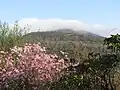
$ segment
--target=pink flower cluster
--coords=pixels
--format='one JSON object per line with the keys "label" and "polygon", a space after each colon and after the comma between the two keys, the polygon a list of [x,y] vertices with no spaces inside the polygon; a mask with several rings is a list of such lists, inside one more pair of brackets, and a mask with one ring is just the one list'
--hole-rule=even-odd
{"label": "pink flower cluster", "polygon": [[43,48],[39,45],[41,44],[27,44],[26,42],[25,46],[21,47],[15,47],[13,48],[8,52],[1,51],[0,54],[0,84],[7,80],[5,79],[19,78],[20,75],[23,75],[24,77],[28,77],[32,78],[34,75],[34,80],[37,80],[43,82],[47,81],[51,81],[59,74],[62,69],[64,69],[65,65],[64,64],[64,60],[62,59],[58,59],[58,57],[57,55],[47,54],[45,48]]}

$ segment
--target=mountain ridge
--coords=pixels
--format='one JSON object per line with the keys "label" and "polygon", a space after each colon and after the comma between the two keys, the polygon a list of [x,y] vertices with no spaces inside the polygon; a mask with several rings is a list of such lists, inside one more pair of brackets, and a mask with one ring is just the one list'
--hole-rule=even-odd
{"label": "mountain ridge", "polygon": [[[31,36],[36,37],[42,37],[40,38],[47,37],[51,38],[54,37],[58,37],[62,39],[67,41],[68,40],[77,41],[75,40],[80,41],[82,41],[80,40],[85,41],[92,41],[93,40],[97,42],[98,41],[100,41],[104,39],[105,38],[101,36],[93,33],[82,30],[78,31],[71,29],[57,29],[59,30],[45,31],[41,31],[28,33],[27,36],[33,35]],[[64,38],[69,37],[66,39]]]}
{"label": "mountain ridge", "polygon": [[104,48],[102,44],[104,39],[104,37],[91,33],[90,33],[86,31],[81,31],[77,32],[73,30],[69,29],[58,29],[60,30],[47,31],[39,32],[41,31],[35,32],[33,32],[29,33],[23,37],[29,42],[40,42],[42,46],[45,46],[50,53],[55,53],[59,55],[60,57],[60,52],[61,50],[65,52],[67,52],[70,54],[67,56],[71,57],[72,55],[72,57],[81,59],[82,57],[84,58],[83,61],[86,57],[87,58],[88,53],[91,52],[103,52],[104,50]]}

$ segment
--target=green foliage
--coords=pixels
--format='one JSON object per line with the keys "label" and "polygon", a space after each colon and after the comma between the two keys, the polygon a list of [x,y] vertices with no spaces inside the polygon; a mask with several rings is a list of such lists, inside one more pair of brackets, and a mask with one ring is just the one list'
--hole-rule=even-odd
{"label": "green foliage", "polygon": [[14,25],[14,27],[10,28],[12,27],[8,27],[10,26],[6,23],[4,23],[0,22],[0,50],[2,50],[6,51],[7,49],[7,51],[11,48],[17,45],[21,45],[25,42],[24,41],[23,37],[22,37],[24,33],[23,32],[18,25],[18,24],[17,20]]}
{"label": "green foliage", "polygon": [[[120,54],[119,52],[115,52],[115,53],[99,55],[100,54],[90,54],[92,58],[90,58],[82,63],[81,63],[76,67],[77,66],[73,67],[73,66],[71,67],[75,69],[69,69],[69,74],[65,75],[58,80],[57,82],[53,83],[52,87],[50,87],[54,90],[119,90],[117,84],[118,86],[117,82],[120,80],[119,78],[116,82],[116,78],[115,76],[119,73],[116,73],[116,68],[117,70],[120,68],[118,68],[120,60]],[[109,43],[113,46],[119,51],[119,46],[115,44],[118,43],[120,44],[120,42],[118,41],[117,41],[119,37],[118,33],[117,35],[112,35],[112,37],[108,38],[105,39],[105,44],[109,46]],[[73,73],[71,73],[71,70],[75,72]],[[80,72],[78,72],[78,70],[79,68]],[[115,41],[117,42],[114,42]]]}
{"label": "green foliage", "polygon": [[104,44],[108,46],[108,49],[112,49],[114,53],[115,52],[119,50],[120,50],[120,35],[118,34],[115,35],[111,35],[111,37],[109,38],[105,38],[104,43]]}
{"label": "green foliage", "polygon": [[[102,44],[102,37],[97,37],[93,35],[89,34],[85,35],[77,34],[72,31],[68,32],[70,30],[62,32],[58,31],[46,32],[32,33],[25,35],[18,25],[16,21],[13,28],[10,28],[8,24],[6,23],[1,23],[0,21],[0,50],[9,51],[9,49],[17,45],[17,46],[22,45],[27,41],[28,42],[32,42],[34,43],[40,41],[42,45],[46,47],[49,52],[57,53],[58,55],[62,57],[61,53],[60,52],[61,50],[68,53],[68,57],[70,58],[74,58],[75,60],[82,61],[76,66],[72,66],[68,67],[68,71],[65,71],[65,74],[56,81],[44,86],[45,90],[49,89],[50,90],[119,90],[120,87],[118,87],[120,79],[119,77],[120,75],[119,62],[120,64],[120,36],[119,34],[115,35],[111,35],[111,37],[107,38],[104,39],[104,43],[108,48],[108,49],[112,50],[112,53],[106,53],[105,55],[106,48],[100,44]],[[22,86],[19,84],[13,87],[18,87]],[[16,81],[14,82],[10,81],[13,86]],[[93,53],[88,53],[91,52]],[[98,52],[100,53],[95,53]]]}

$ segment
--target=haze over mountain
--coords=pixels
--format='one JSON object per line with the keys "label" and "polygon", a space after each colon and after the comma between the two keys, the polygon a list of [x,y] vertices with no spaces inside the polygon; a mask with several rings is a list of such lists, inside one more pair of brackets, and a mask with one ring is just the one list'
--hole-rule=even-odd
{"label": "haze over mountain", "polygon": [[29,36],[33,38],[36,38],[36,40],[39,36],[40,39],[47,38],[46,40],[51,40],[49,41],[53,40],[54,41],[55,39],[55,42],[58,38],[58,41],[62,41],[60,40],[65,41],[79,41],[77,42],[81,41],[86,42],[91,42],[91,41],[96,43],[97,41],[98,43],[103,42],[101,41],[105,38],[101,36],[87,31],[82,30],[78,31],[71,29],[64,28],[62,29],[58,29],[50,31],[41,31],[28,33],[27,36]]}
{"label": "haze over mountain", "polygon": [[31,31],[38,31],[38,29],[41,29],[42,31],[49,30],[53,30],[57,29],[66,28],[78,30],[85,30],[94,33],[104,36],[108,36],[108,34],[115,33],[120,33],[120,30],[113,30],[111,33],[111,29],[116,28],[120,28],[120,14],[119,9],[120,11],[120,4],[119,6],[120,1],[118,0],[115,1],[111,0],[91,0],[73,0],[62,0],[58,1],[52,0],[53,1],[39,0],[33,0],[29,1],[21,0],[16,2],[15,0],[10,1],[2,0],[1,3],[0,10],[2,13],[0,16],[2,21],[4,22],[5,21],[11,23],[9,24],[13,24],[14,21],[19,20],[20,25],[23,26],[27,24],[31,25]]}
{"label": "haze over mountain", "polygon": [[[78,31],[81,31],[82,30],[97,34],[103,36],[107,36],[111,34],[111,33],[115,33],[113,32],[117,30],[111,31],[113,29],[112,27],[108,27],[100,24],[89,24],[76,20],[70,20],[58,19],[52,18],[54,19],[45,19],[29,18],[25,18],[20,20],[19,21],[19,25],[22,27],[26,26],[28,23],[30,30],[30,32],[43,31],[48,31],[60,29],[66,28]],[[119,33],[118,30],[117,33]]]}

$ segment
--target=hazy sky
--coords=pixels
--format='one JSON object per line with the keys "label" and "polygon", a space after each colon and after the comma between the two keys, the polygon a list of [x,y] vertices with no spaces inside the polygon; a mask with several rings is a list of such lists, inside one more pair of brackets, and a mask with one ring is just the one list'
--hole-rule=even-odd
{"label": "hazy sky", "polygon": [[40,28],[51,28],[64,27],[68,27],[78,29],[85,29],[89,31],[94,32],[101,35],[105,35],[113,28],[119,28],[120,26],[120,0],[1,0],[0,3],[0,9],[1,15],[0,13],[0,18],[2,21],[6,21],[10,23],[12,23],[16,20],[20,20],[20,25],[29,24],[33,25],[34,23],[34,29],[35,27]]}

